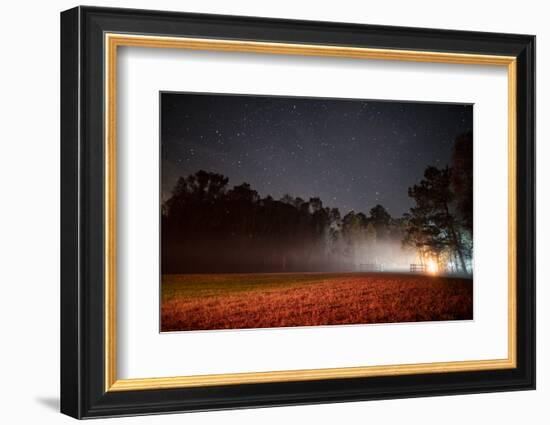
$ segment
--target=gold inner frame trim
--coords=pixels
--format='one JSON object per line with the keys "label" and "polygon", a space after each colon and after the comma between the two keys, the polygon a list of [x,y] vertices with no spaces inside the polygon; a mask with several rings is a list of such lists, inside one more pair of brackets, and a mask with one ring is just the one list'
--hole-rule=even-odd
{"label": "gold inner frame trim", "polygon": [[[517,242],[516,225],[516,147],[517,139],[516,116],[516,57],[505,56],[350,47],[212,39],[170,37],[106,33],[104,41],[105,51],[105,141],[105,289],[105,366],[104,373],[105,391],[124,391],[278,382],[365,377],[491,370],[515,368],[517,363],[516,280]],[[290,55],[315,56],[398,61],[503,66],[507,68],[508,78],[508,357],[504,359],[463,361],[317,369],[163,377],[118,379],[116,369],[117,356],[116,295],[116,201],[117,71],[117,51],[119,46],[239,52]]]}

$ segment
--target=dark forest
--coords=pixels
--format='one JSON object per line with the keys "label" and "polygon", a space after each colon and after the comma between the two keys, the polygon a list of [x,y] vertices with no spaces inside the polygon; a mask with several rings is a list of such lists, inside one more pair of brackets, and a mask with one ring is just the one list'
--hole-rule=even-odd
{"label": "dark forest", "polygon": [[162,204],[162,273],[272,272],[377,271],[400,271],[417,262],[435,261],[439,270],[450,273],[470,274],[472,269],[473,199],[473,134],[469,132],[457,137],[454,142],[451,164],[444,167],[428,166],[416,184],[409,187],[407,193],[414,205],[401,217],[393,217],[383,205],[378,204],[366,211],[350,211],[344,214],[337,208],[327,206],[318,196],[305,199],[288,193],[276,200],[270,195],[263,197],[247,182],[230,182],[229,178],[212,170],[198,170],[193,174],[179,177],[170,195]]}

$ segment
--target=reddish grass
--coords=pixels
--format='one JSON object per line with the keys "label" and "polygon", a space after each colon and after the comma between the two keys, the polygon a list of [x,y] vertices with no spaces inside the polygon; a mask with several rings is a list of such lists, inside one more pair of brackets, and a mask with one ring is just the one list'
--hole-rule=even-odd
{"label": "reddish grass", "polygon": [[317,275],[313,274],[291,275],[260,275],[174,275],[163,276],[163,299],[161,309],[161,331],[229,329],[330,325],[455,320],[473,319],[472,279],[405,274],[351,274]]}

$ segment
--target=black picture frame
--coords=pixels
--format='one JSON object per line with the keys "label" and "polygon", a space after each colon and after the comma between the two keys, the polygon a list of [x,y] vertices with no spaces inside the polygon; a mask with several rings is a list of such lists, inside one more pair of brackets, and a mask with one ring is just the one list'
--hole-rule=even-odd
{"label": "black picture frame", "polygon": [[[61,13],[61,412],[76,418],[81,418],[321,403],[535,389],[535,37],[530,35],[503,34],[320,22],[123,9],[77,7]],[[104,36],[106,32],[224,39],[390,49],[514,56],[517,61],[517,138],[517,367],[512,369],[301,381],[129,391],[105,391],[105,315],[104,196],[105,181],[104,146]]]}

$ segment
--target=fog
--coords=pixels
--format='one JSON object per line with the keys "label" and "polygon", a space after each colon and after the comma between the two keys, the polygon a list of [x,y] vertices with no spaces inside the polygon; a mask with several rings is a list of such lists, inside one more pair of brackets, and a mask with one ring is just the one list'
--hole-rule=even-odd
{"label": "fog", "polygon": [[162,252],[163,273],[241,273],[328,272],[347,272],[376,271],[380,272],[409,271],[410,265],[419,261],[415,250],[403,246],[400,241],[394,240],[350,245],[343,240],[337,240],[330,244],[321,245],[317,243],[309,244],[296,240],[294,244],[288,239],[263,243],[247,238],[227,238],[229,239],[192,240],[176,243],[165,243]]}

